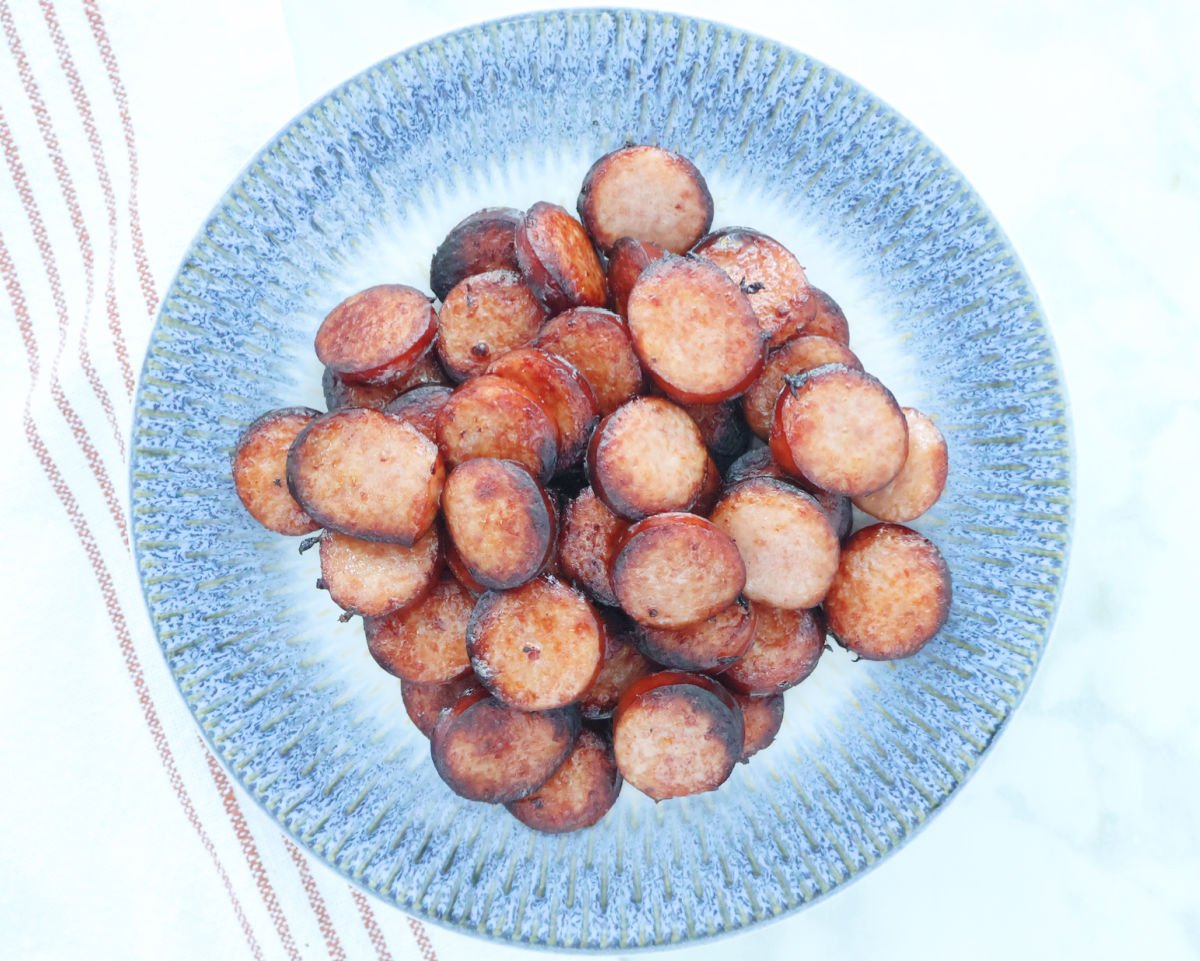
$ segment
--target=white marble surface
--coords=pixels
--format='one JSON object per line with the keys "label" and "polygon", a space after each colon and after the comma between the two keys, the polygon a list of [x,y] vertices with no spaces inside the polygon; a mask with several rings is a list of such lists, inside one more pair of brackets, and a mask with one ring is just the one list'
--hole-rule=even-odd
{"label": "white marble surface", "polygon": [[[980,770],[917,840],[853,886],[799,916],[676,955],[694,961],[732,956],[890,958],[1154,958],[1159,961],[1200,957],[1200,654],[1193,593],[1198,572],[1188,494],[1200,467],[1200,81],[1193,59],[1200,34],[1200,6],[1181,2],[1015,2],[976,8],[947,0],[854,0],[790,8],[747,0],[659,5],[741,26],[800,48],[863,82],[922,128],[969,177],[1019,248],[1051,321],[1068,381],[1077,445],[1077,518],[1069,580],[1053,639],[1029,695]],[[63,519],[48,499],[16,416],[2,418],[1,579],[6,599],[0,698],[5,790],[0,793],[0,924],[6,956],[23,959],[238,958],[246,951],[215,876],[172,801],[112,646],[60,634],[53,612],[88,576]],[[160,89],[131,104],[139,119],[148,247],[182,252],[196,226],[251,154],[292,115],[335,83],[399,48],[468,23],[528,8],[506,0],[410,5],[369,0],[222,0],[209,4],[114,2],[108,15],[131,90]],[[0,335],[3,409],[18,411],[24,388],[9,323]],[[256,83],[224,83],[221,64],[231,58],[262,67]],[[474,956],[481,947],[435,929],[440,957]],[[187,150],[204,176],[177,183],[170,158]],[[175,264],[155,262],[155,279],[165,284]],[[486,957],[517,958],[521,952],[487,948]]]}

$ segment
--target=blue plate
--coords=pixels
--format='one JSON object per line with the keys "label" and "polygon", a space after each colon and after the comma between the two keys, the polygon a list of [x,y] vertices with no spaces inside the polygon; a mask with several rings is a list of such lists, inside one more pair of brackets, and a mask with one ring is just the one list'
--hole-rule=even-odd
{"label": "blue plate", "polygon": [[[1017,706],[1039,662],[1061,594],[1071,527],[1071,439],[1061,372],[1038,301],[1014,251],[969,184],[921,134],[882,102],[831,68],[773,42],[701,21],[636,11],[545,13],[476,27],[424,44],[369,69],[307,110],[268,145],[219,202],[182,262],[152,336],[138,394],[131,496],[142,585],[165,657],[198,724],[232,774],[297,841],[378,898],[436,922],[504,941],[563,948],[614,949],[682,942],[742,929],[812,904],[889,856],[957,791]],[[714,793],[656,805],[629,788],[599,826],[567,837],[538,836],[499,809],[456,799],[433,772],[427,742],[406,719],[397,682],[374,666],[357,622],[341,624],[326,594],[313,589],[318,559],[254,525],[235,498],[228,458],[241,429],[269,407],[322,403],[312,337],[325,312],[351,292],[380,281],[428,287],[429,256],[450,227],[474,208],[552,200],[570,208],[592,159],[628,141],[657,143],[692,157],[711,183],[718,225],[749,224],[780,238],[847,310],[855,351],[901,400],[933,415],[949,442],[950,478],[943,500],[916,525],[940,546],[954,575],[954,604],[946,628],[920,655],[902,663],[860,663],[831,651],[811,678],[790,693],[779,739]]]}

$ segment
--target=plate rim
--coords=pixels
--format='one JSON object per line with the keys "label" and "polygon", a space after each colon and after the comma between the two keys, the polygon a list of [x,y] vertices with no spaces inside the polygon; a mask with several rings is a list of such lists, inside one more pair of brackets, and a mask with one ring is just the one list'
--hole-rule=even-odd
{"label": "plate rim", "polygon": [[[131,455],[127,475],[127,532],[142,602],[172,683],[206,747],[227,776],[264,816],[312,859],[381,904],[442,928],[490,944],[501,944],[525,950],[608,954],[658,951],[709,943],[742,935],[788,919],[848,888],[913,841],[975,775],[1031,689],[1053,635],[1067,586],[1077,515],[1077,449],[1068,386],[1057,343],[1028,268],[1017,246],[975,188],[934,140],[882,97],[849,74],[785,42],[714,19],[649,8],[598,6],[536,10],[468,24],[418,41],[373,62],[305,105],[258,148],[225,188],[187,244],[158,305],[139,371],[128,438]],[[192,700],[181,686],[181,678],[172,670],[143,574],[143,536],[137,532],[135,510],[139,484],[135,474],[143,466],[137,438],[143,426],[144,392],[152,348],[168,314],[168,304],[206,231],[255,169],[310,115],[367,80],[374,72],[450,41],[471,37],[486,38],[489,31],[522,25],[594,20],[605,16],[677,27],[696,26],[723,33],[731,40],[780,52],[839,77],[876,103],[881,113],[904,124],[933,154],[935,164],[956,179],[1011,253],[1016,267],[1024,278],[1056,378],[1062,409],[1055,421],[1064,428],[1063,449],[1056,460],[1066,475],[1065,541],[1051,605],[1031,669],[983,746],[972,755],[964,773],[947,793],[924,811],[924,816],[884,852],[827,889],[784,906],[777,914],[760,908],[744,922],[735,918],[731,927],[680,938],[600,947],[535,941],[495,934],[441,917],[414,902],[406,904],[377,891],[321,853],[267,806],[266,799],[245,783],[210,731],[197,717]]]}

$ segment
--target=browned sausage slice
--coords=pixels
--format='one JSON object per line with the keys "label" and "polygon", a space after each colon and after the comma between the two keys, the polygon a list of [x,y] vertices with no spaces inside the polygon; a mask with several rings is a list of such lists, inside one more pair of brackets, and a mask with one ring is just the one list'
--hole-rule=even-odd
{"label": "browned sausage slice", "polygon": [[852,504],[849,498],[823,490],[808,491],[821,507],[826,514],[840,543],[844,541],[850,534],[853,522]]}
{"label": "browned sausage slice", "polygon": [[631,401],[603,420],[592,435],[587,461],[588,475],[595,493],[615,512],[626,519],[636,520],[659,512],[687,510],[694,504],[702,489],[708,456],[698,428],[684,410],[664,399],[645,397]]}
{"label": "browned sausage slice", "polygon": [[621,539],[628,526],[627,522],[611,511],[589,486],[565,507],[562,514],[559,544],[559,559],[563,574],[584,590],[596,601],[606,605],[617,606],[618,602],[612,590],[609,572]]}
{"label": "browned sausage slice", "polygon": [[443,549],[446,567],[463,588],[476,599],[489,589],[478,582],[466,566],[450,537],[446,536],[443,540]]}
{"label": "browned sausage slice", "polygon": [[720,268],[703,259],[669,257],[648,266],[636,283],[628,300],[628,326],[635,351],[646,372],[667,395],[684,404],[712,403],[739,395],[755,380],[764,364],[765,341],[746,296]]}
{"label": "browned sausage slice", "polygon": [[666,252],[660,245],[629,237],[621,237],[609,252],[607,276],[611,304],[614,311],[623,317],[627,316],[627,301],[634,284],[648,265],[662,258]]}
{"label": "browned sausage slice", "polygon": [[549,710],[575,702],[594,682],[604,658],[604,635],[600,620],[584,596],[552,577],[543,576],[512,591],[486,593],[477,603],[467,631],[467,648],[474,671],[494,695],[510,705],[525,711]]}
{"label": "browned sausage slice", "polygon": [[730,487],[743,481],[758,477],[770,477],[794,483],[793,478],[784,471],[775,462],[768,447],[759,447],[747,451],[730,465],[725,475],[726,484]]}
{"label": "browned sausage slice", "polygon": [[383,408],[384,412],[412,425],[424,436],[436,443],[436,419],[441,410],[449,400],[453,393],[451,387],[430,385],[407,391],[391,401]]}
{"label": "browned sausage slice", "polygon": [[907,456],[907,424],[892,393],[874,377],[862,371],[836,364],[823,366],[788,380],[778,400],[771,432],[771,451],[777,463],[785,470],[825,490],[853,497],[880,489],[897,476]]}
{"label": "browned sausage slice", "polygon": [[517,272],[499,270],[465,277],[447,294],[439,315],[440,335],[437,344],[437,355],[448,373],[459,382],[482,373],[490,364],[510,350],[527,345],[535,338],[546,316],[543,308]]}
{"label": "browned sausage slice", "polygon": [[400,379],[410,372],[433,345],[437,332],[437,313],[426,294],[406,285],[379,285],[357,293],[343,301],[328,314],[318,330],[315,340],[316,353],[321,362],[345,380],[369,384],[381,384]]}
{"label": "browned sausage slice", "polygon": [[813,316],[804,326],[802,330],[804,334],[823,336],[847,345],[849,344],[849,328],[844,312],[827,292],[810,286],[809,290],[815,305]]}
{"label": "browned sausage slice", "polygon": [[633,145],[608,153],[597,160],[586,174],[577,204],[581,220],[599,247],[607,253],[621,237],[632,237],[657,244],[677,254],[682,254],[691,248],[711,226],[714,213],[713,199],[703,176],[691,161],[680,155],[649,145]]}
{"label": "browned sausage slice", "polygon": [[710,455],[707,459],[701,490],[690,511],[702,517],[708,517],[716,506],[724,490],[723,480],[719,467]]}
{"label": "browned sausage slice", "polygon": [[634,681],[623,695],[614,715],[614,754],[624,780],[657,801],[715,790],[728,778],[743,751],[744,725],[738,703],[719,683],[702,675],[665,671]]}
{"label": "browned sausage slice", "polygon": [[665,667],[688,671],[718,673],[727,669],[746,653],[754,639],[757,617],[751,604],[743,598],[703,621],[689,627],[674,629],[651,627],[641,627],[637,634],[639,646],[646,656]]}
{"label": "browned sausage slice", "polygon": [[745,595],[752,600],[784,609],[803,609],[816,606],[826,594],[838,566],[839,541],[826,513],[814,499],[791,485],[775,479],[763,477],[745,481],[728,490],[711,514],[712,523],[726,533],[736,545],[746,567]]}
{"label": "browned sausage slice", "polygon": [[629,528],[612,568],[613,588],[623,610],[639,624],[654,627],[681,628],[700,622],[732,604],[745,587],[745,567],[736,546],[728,536],[708,521],[693,514],[667,513],[650,517]]}
{"label": "browned sausage slice", "polygon": [[602,615],[605,623],[606,645],[605,656],[599,673],[593,683],[580,699],[579,706],[585,719],[600,720],[609,718],[616,707],[622,693],[634,681],[659,669],[644,656],[634,643],[631,623],[621,612],[609,611]]}
{"label": "browned sausage slice", "polygon": [[592,387],[598,403],[600,415],[606,416],[642,392],[644,385],[643,373],[624,323],[616,314],[596,308],[579,308],[561,313],[544,325],[534,345],[559,356],[575,366]]}
{"label": "browned sausage slice", "polygon": [[607,287],[605,273],[591,240],[581,224],[559,205],[539,201],[529,208],[515,234],[515,249],[522,276],[538,298],[553,315],[577,306],[603,307],[607,302]]}
{"label": "browned sausage slice", "polygon": [[761,328],[773,346],[778,346],[797,334],[812,320],[816,302],[811,298],[804,269],[791,251],[773,238],[749,228],[731,227],[711,234],[695,246],[694,253],[716,264],[746,293]]}
{"label": "browned sausage slice", "polygon": [[295,499],[323,526],[365,539],[393,542],[410,546],[429,529],[436,515],[446,472],[437,446],[410,425],[376,410],[350,408],[328,413],[314,420],[294,441],[287,458],[287,483]]}
{"label": "browned sausage slice", "polygon": [[[362,407],[376,409],[382,409],[404,391],[398,382],[379,385],[359,384],[343,380],[329,368],[325,368],[322,377],[322,388],[328,411],[351,407]],[[419,365],[424,366],[424,357]]]}
{"label": "browned sausage slice", "polygon": [[580,715],[574,707],[534,713],[514,709],[493,697],[483,687],[466,692],[454,706],[440,715],[431,738],[431,754],[437,772],[454,792],[467,799],[493,803],[504,803],[526,797],[542,786],[569,755],[580,730]]}
{"label": "browned sausage slice", "polygon": [[825,624],[819,608],[806,611],[784,610],[763,605],[755,605],[758,618],[754,641],[744,657],[722,675],[722,681],[734,691],[751,695],[777,694],[800,683],[814,671],[824,650],[825,640]]}
{"label": "browned sausage slice", "polygon": [[732,464],[726,474],[725,482],[728,489],[743,481],[758,477],[769,477],[795,485],[812,496],[825,512],[839,540],[843,540],[849,535],[853,519],[850,498],[824,491],[801,478],[796,478],[786,473],[775,463],[769,448],[764,447],[749,451]]}
{"label": "browned sausage slice", "polygon": [[486,457],[512,460],[522,465],[543,483],[553,475],[557,461],[558,430],[535,396],[519,385],[498,376],[482,375],[460,385],[436,418],[437,442],[451,468],[473,458]]}
{"label": "browned sausage slice", "polygon": [[880,520],[892,522],[904,522],[912,520],[923,514],[937,502],[945,486],[948,469],[947,446],[942,433],[927,415],[913,408],[902,408],[908,426],[908,444],[907,457],[898,475],[884,487],[873,493],[860,496],[854,499],[855,506]]}
{"label": "browned sausage slice", "polygon": [[495,361],[488,369],[488,373],[500,376],[523,387],[539,401],[556,425],[560,439],[556,468],[561,472],[577,465],[582,461],[590,437],[599,417],[596,398],[590,385],[574,366],[557,355],[537,348],[524,348],[512,351]]}
{"label": "browned sausage slice", "polygon": [[619,795],[622,782],[610,744],[595,731],[584,729],[580,734],[570,755],[548,781],[532,795],[507,805],[508,810],[526,826],[547,833],[566,833],[595,825],[611,808]]}
{"label": "browned sausage slice", "polygon": [[429,594],[415,604],[386,616],[367,618],[364,623],[369,652],[382,669],[405,680],[423,683],[443,683],[468,673],[470,668],[466,645],[466,631],[475,600],[451,576],[440,580]]}
{"label": "browned sausage slice", "polygon": [[781,694],[757,697],[734,693],[735,698],[742,710],[744,722],[744,736],[743,751],[740,759],[744,764],[755,754],[767,747],[773,742],[781,727],[783,722],[785,699]]}
{"label": "browned sausage slice", "polygon": [[556,540],[556,517],[552,502],[527,470],[515,462],[490,458],[477,458],[462,463],[452,471],[446,482],[442,502],[446,527],[460,560],[473,582],[491,590],[513,588],[533,578],[548,562]]}
{"label": "browned sausage slice", "polygon": [[878,524],[857,531],[844,546],[837,575],[824,603],[831,631],[843,646],[862,657],[874,660],[898,659],[916,654],[941,628],[948,617],[952,594],[950,571],[936,546],[916,531],[896,524]]}
{"label": "browned sausage slice", "polygon": [[369,541],[332,531],[324,532],[320,544],[321,585],[328,590],[332,600],[349,613],[369,617],[380,616],[418,602],[433,589],[442,566],[438,534],[435,525],[410,548],[400,544]]}
{"label": "browned sausage slice", "polygon": [[452,707],[465,692],[482,685],[472,673],[468,672],[450,681],[442,683],[424,683],[402,680],[401,685],[402,700],[410,720],[426,737],[430,737],[442,712]]}
{"label": "browned sausage slice", "polygon": [[750,438],[750,433],[739,402],[735,399],[716,403],[697,405],[684,405],[684,409],[695,422],[700,430],[702,438],[711,455],[719,465],[727,466],[744,452]]}
{"label": "browned sausage slice", "polygon": [[320,413],[310,408],[295,407],[274,410],[262,415],[249,425],[242,434],[232,456],[232,475],[237,495],[250,515],[265,528],[284,535],[301,535],[318,529],[321,525],[307,514],[291,493],[286,483],[288,452],[295,439]]}
{"label": "browned sausage slice", "polygon": [[775,407],[787,376],[798,374],[826,364],[836,363],[861,370],[863,365],[850,349],[837,341],[817,336],[800,336],[789,341],[770,354],[762,372],[741,398],[746,422],[754,433],[764,440],[769,438]]}
{"label": "browned sausage slice", "polygon": [[515,208],[483,208],[469,215],[452,228],[433,255],[430,272],[430,286],[436,296],[444,301],[449,291],[465,277],[499,269],[518,270],[514,245],[514,233],[524,214]]}

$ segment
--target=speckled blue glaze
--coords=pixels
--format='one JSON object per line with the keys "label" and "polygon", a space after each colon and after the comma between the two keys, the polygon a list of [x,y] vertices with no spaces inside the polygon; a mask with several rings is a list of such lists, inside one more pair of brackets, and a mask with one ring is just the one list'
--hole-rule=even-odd
{"label": "speckled blue glaze", "polygon": [[[873,866],[906,841],[967,777],[1024,694],[1047,639],[1062,587],[1070,532],[1071,456],[1064,387],[1040,307],[1014,251],[962,176],[903,117],[832,69],[772,42],[703,22],[636,11],[543,14],[481,26],[425,44],[373,67],[313,106],[265,148],[220,202],[185,257],[155,328],[139,389],[131,484],[135,545],[146,598],[166,659],[197,722],[233,775],[294,838],[363,888],[422,917],[500,940],[561,948],[620,949],[675,943],[740,929],[806,906]],[[256,526],[239,507],[229,476],[229,455],[242,428],[268,407],[321,403],[312,337],[323,315],[346,294],[375,282],[428,283],[429,255],[450,226],[474,208],[549,199],[570,207],[590,161],[627,140],[658,143],[691,156],[710,179],[719,225],[748,222],[784,240],[847,310],[855,352],[900,398],[935,417],[949,441],[951,476],[942,502],[915,525],[940,545],[954,575],[954,605],[945,630],[916,658],[897,664],[858,663],[831,651],[808,681],[788,694],[784,727],[776,742],[715,793],[656,805],[629,788],[598,827],[566,837],[537,836],[497,809],[456,799],[435,776],[426,741],[405,718],[396,681],[374,667],[357,623],[340,624],[326,595],[313,589],[317,560]]]}

